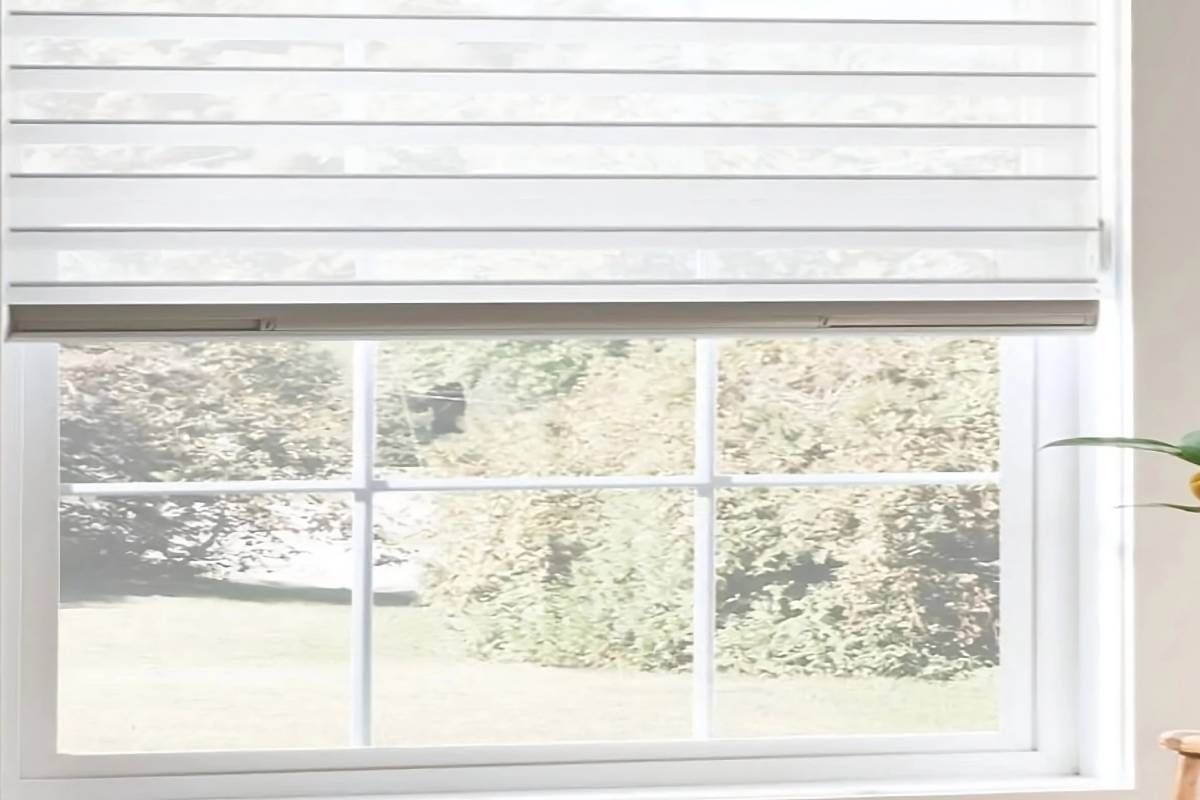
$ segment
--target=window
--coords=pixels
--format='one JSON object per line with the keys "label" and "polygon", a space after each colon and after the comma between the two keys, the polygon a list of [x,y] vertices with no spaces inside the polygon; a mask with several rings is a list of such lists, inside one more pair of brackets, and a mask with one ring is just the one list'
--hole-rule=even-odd
{"label": "window", "polygon": [[1097,0],[998,0],[981,3],[823,3],[612,0],[289,2],[35,3],[7,2],[4,432],[4,564],[6,678],[3,738],[19,763],[21,800],[602,789],[1064,777],[1086,773],[1080,720],[1100,715],[1085,688],[1109,674],[1088,656],[1119,652],[1119,633],[1096,634],[1083,607],[1102,588],[1097,545],[1077,536],[1099,487],[1072,453],[1037,454],[1038,443],[1120,415],[1112,403],[1086,403],[1078,384],[1111,379],[1102,352],[1122,333],[1113,246],[1120,171],[1108,166],[1115,12]]}
{"label": "window", "polygon": [[[858,338],[730,341],[538,341],[398,343],[347,345],[145,344],[69,348],[60,355],[62,463],[59,747],[66,752],[424,745],[1000,731],[999,345],[996,340]],[[1028,427],[1028,407],[1012,407],[1010,425]],[[370,570],[354,568],[355,549],[369,554]],[[1029,491],[1010,475],[1009,492]]]}

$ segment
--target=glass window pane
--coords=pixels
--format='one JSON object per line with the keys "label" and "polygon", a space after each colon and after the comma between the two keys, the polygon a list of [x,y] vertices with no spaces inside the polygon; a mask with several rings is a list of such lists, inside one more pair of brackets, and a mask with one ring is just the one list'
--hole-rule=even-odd
{"label": "glass window pane", "polygon": [[689,473],[692,469],[693,342],[689,341],[615,341],[575,339],[559,341],[534,340],[398,342],[381,345],[379,359],[377,473],[436,476],[643,475]]}
{"label": "glass window pane", "polygon": [[996,730],[998,725],[999,525],[997,487],[901,486],[725,491],[719,499],[716,737],[930,733]]}
{"label": "glass window pane", "polygon": [[721,466],[726,471],[749,474],[979,471],[990,472],[999,469],[999,341],[991,339],[865,337],[814,337],[772,340],[742,340],[728,343],[721,349],[719,421]]}
{"label": "glass window pane", "polygon": [[288,496],[66,498],[61,507],[61,603],[59,613],[59,748],[74,753],[337,747],[349,744],[349,504],[343,496]]}
{"label": "glass window pane", "polygon": [[350,345],[318,342],[256,343],[241,341],[210,341],[190,343],[125,343],[60,347],[60,390],[61,474],[64,482],[200,481],[328,478],[350,473]]}
{"label": "glass window pane", "polygon": [[378,498],[375,645],[376,744],[384,746],[663,739],[685,738],[690,734],[692,577],[691,496],[688,492],[647,490],[388,495]]}

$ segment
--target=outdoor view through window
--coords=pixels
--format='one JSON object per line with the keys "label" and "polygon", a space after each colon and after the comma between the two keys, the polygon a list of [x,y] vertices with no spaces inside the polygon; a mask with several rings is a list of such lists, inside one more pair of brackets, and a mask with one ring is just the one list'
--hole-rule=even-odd
{"label": "outdoor view through window", "polygon": [[372,745],[397,746],[991,731],[998,727],[1000,352],[998,339],[867,336],[744,340],[414,340],[368,344],[308,342],[121,343],[62,346],[59,353],[62,482],[59,741],[64,752],[341,747],[351,742],[352,650],[355,524],[373,526]]}

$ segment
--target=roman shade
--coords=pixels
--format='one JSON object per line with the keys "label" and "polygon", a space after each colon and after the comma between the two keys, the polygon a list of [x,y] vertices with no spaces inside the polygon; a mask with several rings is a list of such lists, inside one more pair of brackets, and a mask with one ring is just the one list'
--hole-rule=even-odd
{"label": "roman shade", "polygon": [[5,287],[12,338],[144,335],[412,335],[472,332],[738,332],[849,328],[1087,328],[1096,322],[1103,258],[1101,146],[1096,4],[1071,0],[813,0],[374,0],[370,2],[9,1],[6,14]]}

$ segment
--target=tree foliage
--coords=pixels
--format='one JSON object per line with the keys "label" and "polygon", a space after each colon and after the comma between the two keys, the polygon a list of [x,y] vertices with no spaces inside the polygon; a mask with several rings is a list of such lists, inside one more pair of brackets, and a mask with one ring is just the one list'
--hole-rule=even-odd
{"label": "tree foliage", "polygon": [[[62,480],[69,482],[257,480],[346,476],[350,466],[349,383],[338,353],[332,348],[302,344],[258,344],[216,341],[190,344],[159,343],[61,348],[60,358],[60,444]],[[347,536],[344,503],[335,499],[304,495],[277,497],[227,495],[216,497],[165,497],[76,498],[62,504],[61,562],[66,586],[138,581],[157,583],[198,574],[229,574],[290,555],[306,535],[334,538]]]}
{"label": "tree foliage", "polygon": [[[722,670],[763,675],[818,673],[949,678],[997,662],[998,499],[990,487],[898,486],[720,490],[717,494],[717,659]],[[420,600],[441,608],[479,657],[566,666],[686,671],[692,662],[693,491],[660,489],[457,493],[415,496],[380,505],[376,538],[385,557],[420,561]],[[694,469],[695,353],[690,341],[405,342],[381,346],[378,373],[378,464],[383,473],[451,476],[689,475]],[[201,345],[138,344],[63,350],[63,475],[69,481],[236,480],[346,476],[350,467],[349,356],[343,348],[307,343],[271,345],[211,342]],[[720,352],[719,420],[720,470],[733,473],[819,473],[995,470],[998,447],[998,356],[992,340],[815,338],[724,343]],[[289,556],[307,540],[345,538],[347,515],[340,500],[303,496],[77,500],[64,504],[64,570],[157,579],[179,573],[226,575]],[[435,425],[431,410],[452,385],[462,398],[453,426]]]}
{"label": "tree foliage", "polygon": [[[717,658],[722,669],[758,674],[806,672],[946,678],[997,662],[998,506],[995,490],[983,487],[898,487],[720,492],[719,498]],[[425,597],[448,610],[480,655],[560,665],[687,669],[691,660],[691,492],[658,491],[461,496],[442,503],[423,526],[410,521],[402,538],[429,555]],[[998,450],[996,344],[987,341],[805,339],[726,346],[721,360],[722,456],[727,470],[750,472],[993,470]],[[533,402],[506,415],[500,431],[485,414],[467,417],[467,435],[433,443],[434,460],[492,474],[534,474],[550,465],[560,474],[687,474],[691,464],[693,354],[680,343],[638,343],[618,355],[595,357],[578,383],[548,409]]]}

